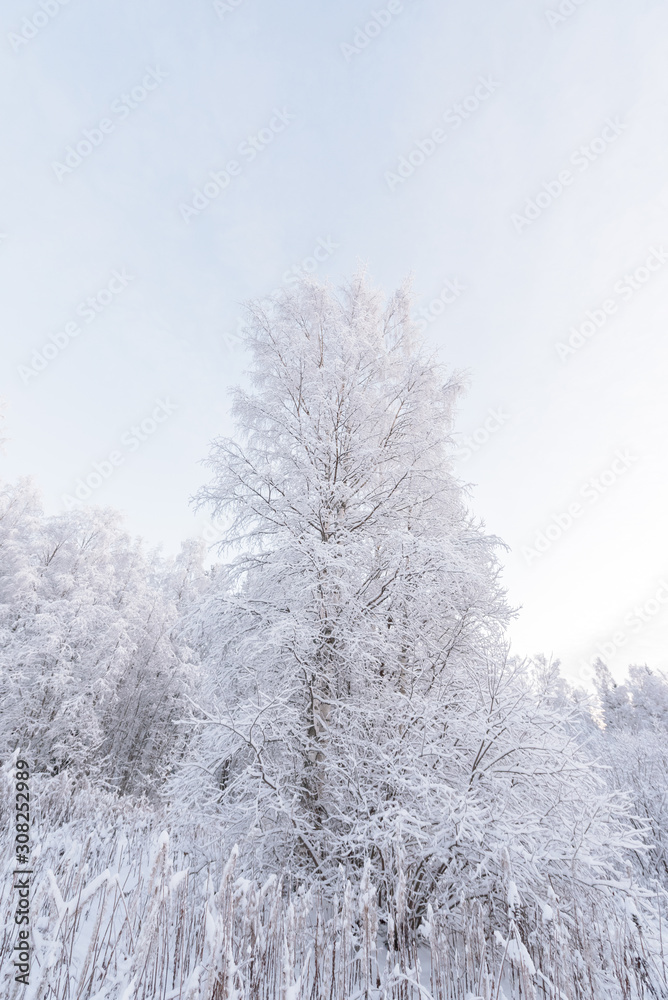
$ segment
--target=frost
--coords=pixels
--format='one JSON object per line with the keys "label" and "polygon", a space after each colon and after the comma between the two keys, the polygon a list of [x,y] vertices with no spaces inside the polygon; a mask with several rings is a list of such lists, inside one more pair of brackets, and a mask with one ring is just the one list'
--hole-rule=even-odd
{"label": "frost", "polygon": [[384,303],[359,275],[339,293],[306,280],[284,296],[270,313],[251,307],[248,337],[255,365],[248,387],[235,393],[236,438],[214,441],[209,461],[211,479],[197,498],[223,526],[220,562],[205,571],[202,546],[188,542],[175,560],[164,559],[126,536],[114,511],[87,509],[46,516],[31,484],[0,485],[0,863],[0,917],[6,930],[0,946],[2,994],[17,1000],[10,963],[14,943],[15,781],[21,754],[30,762],[32,973],[29,1000],[233,1000],[390,1000],[531,1000],[635,1000],[668,995],[665,948],[668,889],[668,684],[662,674],[634,665],[622,684],[597,664],[597,702],[565,684],[556,662],[510,656],[504,631],[511,615],[500,580],[499,545],[469,511],[467,493],[452,471],[454,414],[463,379],[437,365],[418,343],[405,288]]}

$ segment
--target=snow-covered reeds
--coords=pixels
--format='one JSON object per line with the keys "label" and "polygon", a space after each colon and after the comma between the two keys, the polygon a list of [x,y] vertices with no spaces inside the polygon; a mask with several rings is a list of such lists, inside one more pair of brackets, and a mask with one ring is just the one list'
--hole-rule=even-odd
{"label": "snow-covered reeds", "polygon": [[237,850],[226,858],[216,854],[204,829],[167,835],[164,815],[154,808],[84,789],[75,794],[64,778],[35,781],[35,798],[39,805],[39,833],[33,853],[30,987],[13,982],[12,951],[16,936],[11,876],[13,860],[7,836],[1,853],[3,876],[0,886],[0,991],[11,1000],[255,1000],[593,1000],[637,1000],[668,996],[662,945],[668,901],[664,892],[627,899],[627,906],[593,907],[588,911],[556,897],[522,904],[511,881],[497,899],[457,899],[451,907],[429,908],[418,929],[410,916],[405,879],[401,870],[390,903],[382,909],[369,863],[356,878],[340,869],[341,887],[334,897],[323,897],[316,885],[300,887],[278,873],[261,883],[241,875]]}

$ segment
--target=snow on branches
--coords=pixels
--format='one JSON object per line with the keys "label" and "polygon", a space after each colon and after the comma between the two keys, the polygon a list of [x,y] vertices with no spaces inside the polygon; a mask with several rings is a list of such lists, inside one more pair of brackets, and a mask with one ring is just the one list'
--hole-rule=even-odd
{"label": "snow on branches", "polygon": [[0,759],[4,762],[17,746],[30,756],[33,768],[52,774],[67,768],[94,776],[104,785],[138,793],[157,789],[175,749],[182,748],[183,741],[172,722],[184,709],[184,699],[195,677],[191,653],[177,635],[179,604],[185,601],[183,581],[194,573],[188,564],[199,558],[190,545],[175,566],[164,565],[121,531],[118,514],[98,508],[77,510],[50,517],[43,515],[38,495],[29,481],[0,487]]}
{"label": "snow on branches", "polygon": [[550,887],[578,897],[619,883],[619,856],[640,841],[625,819],[625,804],[609,792],[584,753],[543,671],[507,657],[504,630],[511,613],[499,581],[498,540],[485,534],[467,509],[465,490],[452,474],[452,410],[463,383],[426,354],[409,319],[407,296],[402,289],[385,305],[360,275],[336,296],[329,288],[305,280],[269,312],[251,307],[246,340],[253,354],[252,388],[235,392],[236,438],[215,441],[208,463],[213,475],[197,499],[231,524],[224,544],[232,555],[197,613],[199,628],[206,637],[206,692],[194,714],[201,726],[189,761],[171,789],[187,809],[204,810],[225,842],[242,844],[240,862],[256,872],[284,871],[327,887],[337,881],[339,867],[360,874],[368,860],[386,906],[399,871],[404,871],[410,919],[416,923],[432,900],[455,912],[462,898],[479,898],[503,916],[508,877],[501,860],[507,857],[519,895],[536,907]]}

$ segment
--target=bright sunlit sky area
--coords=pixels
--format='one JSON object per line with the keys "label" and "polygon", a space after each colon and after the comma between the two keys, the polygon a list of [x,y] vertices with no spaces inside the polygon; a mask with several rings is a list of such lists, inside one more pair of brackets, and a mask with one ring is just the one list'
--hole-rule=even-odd
{"label": "bright sunlit sky area", "polygon": [[600,653],[618,677],[630,662],[668,670],[667,434],[668,194],[668,3],[648,0],[300,0],[68,0],[6,0],[0,13],[3,146],[0,204],[0,396],[7,402],[1,478],[36,477],[48,512],[58,512],[92,474],[85,502],[123,509],[129,530],[174,553],[182,539],[208,531],[206,516],[194,512],[188,500],[209,474],[200,464],[214,435],[232,433],[228,387],[242,379],[248,359],[235,340],[244,301],[268,295],[301,269],[339,285],[363,262],[374,284],[389,293],[412,274],[416,318],[446,365],[469,372],[470,388],[459,409],[457,474],[471,485],[471,507],[509,547],[502,555],[510,601],[522,609],[510,632],[514,651],[559,656],[566,676],[585,683],[591,659]]}

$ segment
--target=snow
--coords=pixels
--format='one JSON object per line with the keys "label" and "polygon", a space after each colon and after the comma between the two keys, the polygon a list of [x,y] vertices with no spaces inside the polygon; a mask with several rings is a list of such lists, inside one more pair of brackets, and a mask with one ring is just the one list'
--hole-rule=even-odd
{"label": "snow", "polygon": [[28,1000],[123,1000],[275,997],[279,1000],[446,997],[450,1000],[524,1000],[544,988],[552,1000],[636,1000],[668,991],[663,943],[668,895],[668,681],[645,667],[634,666],[620,686],[599,662],[595,705],[563,682],[556,662],[510,656],[504,632],[511,615],[499,577],[498,544],[469,513],[465,490],[452,473],[452,428],[461,379],[436,366],[417,342],[404,289],[385,302],[358,277],[341,293],[305,281],[268,314],[251,310],[249,339],[256,359],[251,389],[236,393],[237,437],[214,441],[208,465],[212,476],[198,500],[228,524],[229,561],[206,569],[202,546],[186,542],[178,559],[166,560],[125,536],[116,513],[93,508],[46,516],[30,483],[0,485],[0,780],[2,792],[0,983],[9,1000],[19,997],[11,963],[15,932],[13,810],[19,750],[30,762],[32,963]]}

